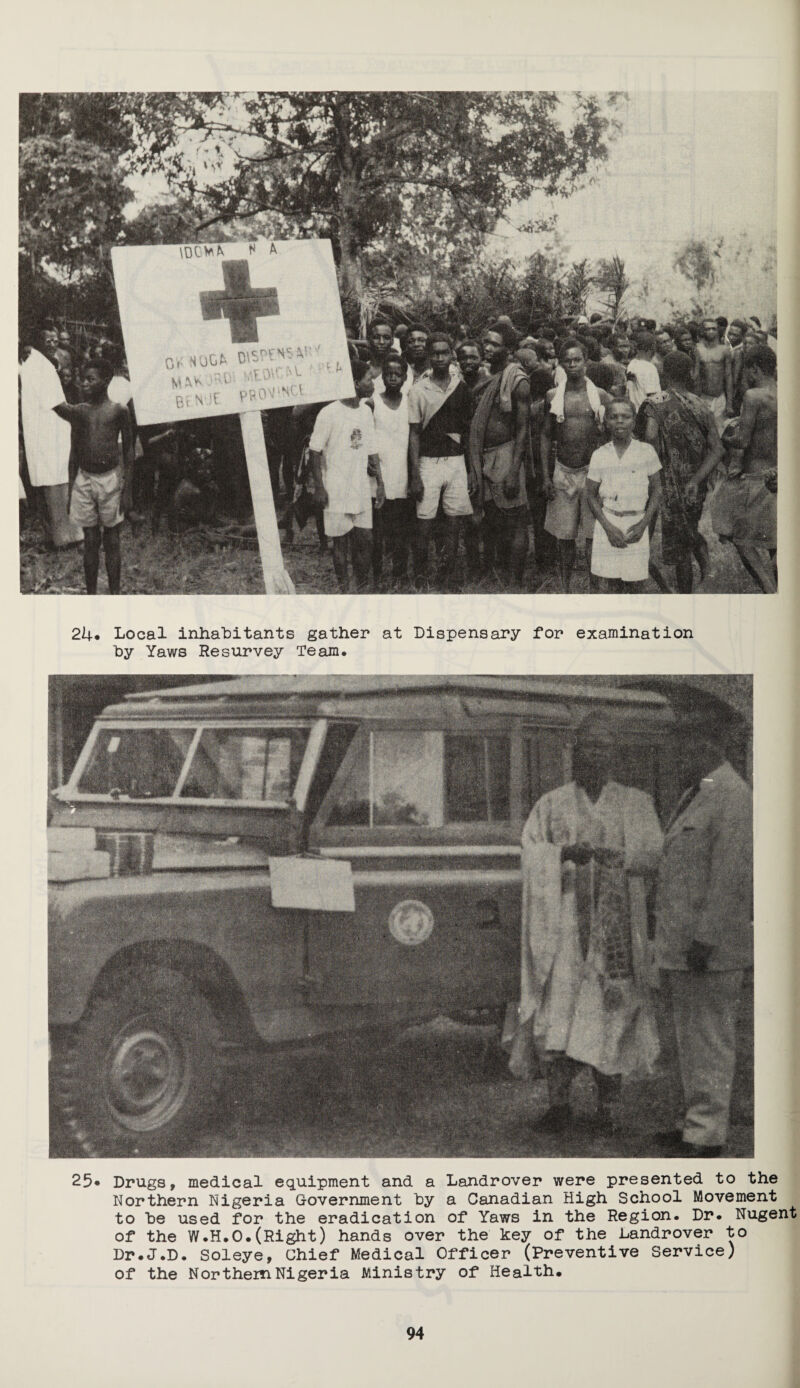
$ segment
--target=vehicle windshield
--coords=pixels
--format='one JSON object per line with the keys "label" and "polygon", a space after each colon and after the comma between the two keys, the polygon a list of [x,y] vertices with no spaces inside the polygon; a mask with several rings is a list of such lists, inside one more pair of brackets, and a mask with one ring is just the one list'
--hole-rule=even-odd
{"label": "vehicle windshield", "polygon": [[289,803],[299,772],[308,736],[308,728],[196,727],[190,726],[145,728],[101,728],[75,789],[80,793],[130,799],[168,799],[218,801],[284,805]]}

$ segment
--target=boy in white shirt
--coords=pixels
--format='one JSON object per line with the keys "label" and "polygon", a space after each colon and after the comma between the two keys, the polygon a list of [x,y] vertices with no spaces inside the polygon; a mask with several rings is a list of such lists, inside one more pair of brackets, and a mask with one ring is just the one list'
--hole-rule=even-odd
{"label": "boy in white shirt", "polygon": [[372,552],[372,499],[370,475],[376,479],[375,507],[382,507],[384,495],[372,410],[366,402],[373,390],[368,362],[356,361],[350,363],[357,395],[325,405],[317,416],[309,446],[309,458],[314,479],[316,500],[324,509],[324,532],[332,542],[334,568],[341,592],[349,592],[348,550],[351,554],[357,589],[364,592],[368,589]]}
{"label": "boy in white shirt", "polygon": [[[389,353],[384,362],[381,376],[374,380],[373,406],[377,445],[385,494],[385,504],[373,513],[373,575],[377,586],[381,579],[384,539],[390,556],[394,583],[406,580],[410,550],[413,503],[408,496],[409,468],[408,464],[409,418],[407,396],[404,390],[406,367],[400,356]],[[373,479],[373,490],[377,482]]]}

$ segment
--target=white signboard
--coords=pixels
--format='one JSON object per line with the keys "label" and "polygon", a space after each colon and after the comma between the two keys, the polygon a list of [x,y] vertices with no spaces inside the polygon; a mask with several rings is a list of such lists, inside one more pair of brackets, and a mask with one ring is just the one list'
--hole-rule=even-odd
{"label": "white signboard", "polygon": [[112,248],[111,255],[129,370],[138,422],[148,424],[301,405],[354,395],[354,391],[331,245],[327,240],[253,241]]}

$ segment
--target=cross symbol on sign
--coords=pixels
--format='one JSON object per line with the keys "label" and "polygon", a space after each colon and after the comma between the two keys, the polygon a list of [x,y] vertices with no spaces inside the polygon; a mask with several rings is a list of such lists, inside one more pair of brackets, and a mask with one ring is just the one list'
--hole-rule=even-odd
{"label": "cross symbol on sign", "polygon": [[247,260],[232,260],[223,262],[222,269],[225,288],[221,290],[203,291],[199,295],[203,319],[207,321],[223,318],[229,320],[232,343],[258,342],[257,317],[279,315],[278,293],[276,288],[260,289],[251,287],[249,264]]}

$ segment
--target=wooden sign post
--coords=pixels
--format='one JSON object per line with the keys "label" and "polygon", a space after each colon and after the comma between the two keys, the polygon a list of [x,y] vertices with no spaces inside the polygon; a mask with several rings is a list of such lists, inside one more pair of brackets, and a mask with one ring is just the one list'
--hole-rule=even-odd
{"label": "wooden sign post", "polygon": [[140,424],[156,424],[235,414],[240,420],[266,592],[290,594],[295,590],[284,568],[261,413],[279,407],[308,405],[354,395],[347,342],[330,242],[316,239],[277,242],[255,241],[113,248],[111,255],[136,414]]}
{"label": "wooden sign post", "polygon": [[291,578],[284,569],[278,525],[269,469],[267,452],[260,411],[244,411],[239,414],[263,574],[265,592],[291,594],[295,591]]}

